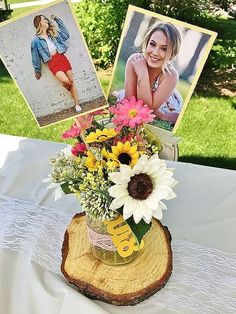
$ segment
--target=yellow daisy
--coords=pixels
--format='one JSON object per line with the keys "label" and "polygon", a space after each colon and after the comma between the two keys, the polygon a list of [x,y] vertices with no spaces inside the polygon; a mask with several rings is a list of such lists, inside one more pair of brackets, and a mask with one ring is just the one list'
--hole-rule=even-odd
{"label": "yellow daisy", "polygon": [[118,142],[116,146],[112,146],[112,153],[110,153],[110,159],[111,159],[121,164],[125,164],[131,166],[131,167],[135,165],[138,160],[139,156],[139,152],[137,150],[137,145],[130,145],[132,144],[128,141],[127,141],[123,144],[122,142]]}
{"label": "yellow daisy", "polygon": [[102,130],[96,130],[96,132],[91,132],[86,138],[86,142],[88,143],[99,142],[103,142],[108,140],[116,136],[117,135],[116,131],[112,128],[113,129],[106,129],[106,128]]}
{"label": "yellow daisy", "polygon": [[88,169],[90,171],[94,171],[99,170],[97,169],[105,164],[105,161],[101,160],[103,161],[97,161],[95,157],[88,151],[87,154],[88,157],[86,158],[85,165]]}

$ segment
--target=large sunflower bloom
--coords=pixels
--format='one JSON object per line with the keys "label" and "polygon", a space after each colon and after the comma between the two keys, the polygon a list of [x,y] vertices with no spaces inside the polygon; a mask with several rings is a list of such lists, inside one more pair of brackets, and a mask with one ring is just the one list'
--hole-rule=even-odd
{"label": "large sunflower bloom", "polygon": [[173,173],[171,170],[166,168],[166,164],[164,160],[160,160],[157,153],[150,158],[146,155],[142,155],[132,170],[131,166],[121,165],[119,172],[114,172],[109,174],[110,180],[116,184],[108,189],[110,196],[114,198],[110,205],[110,209],[115,210],[123,206],[123,216],[125,220],[132,216],[136,224],[142,219],[149,224],[152,218],[162,219],[162,210],[167,208],[161,200],[168,200],[174,198],[176,195],[172,189],[176,182],[172,177]]}
{"label": "large sunflower bloom", "polygon": [[128,141],[127,141],[123,144],[122,142],[118,142],[116,146],[112,146],[112,153],[110,153],[110,159],[111,159],[117,162],[117,163],[124,164],[131,166],[131,167],[135,165],[138,160],[139,156],[139,152],[137,150],[137,145],[130,145],[132,144]]}
{"label": "large sunflower bloom", "polygon": [[108,140],[116,136],[117,134],[117,133],[113,128],[111,129],[106,129],[106,128],[102,130],[97,129],[96,132],[92,132],[87,136],[86,137],[86,142],[88,143],[99,142],[103,142]]}

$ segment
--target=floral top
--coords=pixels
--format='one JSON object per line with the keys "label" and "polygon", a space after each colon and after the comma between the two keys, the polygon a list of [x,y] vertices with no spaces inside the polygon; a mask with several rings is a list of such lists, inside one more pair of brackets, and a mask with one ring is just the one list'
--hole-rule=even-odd
{"label": "floral top", "polygon": [[[168,98],[168,100],[161,105],[158,110],[159,111],[163,113],[169,113],[173,112],[180,113],[182,106],[183,100],[180,94],[177,90],[175,90],[172,95]],[[161,73],[156,79],[153,84],[152,87],[152,92],[154,92],[158,89],[159,83],[159,79],[161,75]]]}

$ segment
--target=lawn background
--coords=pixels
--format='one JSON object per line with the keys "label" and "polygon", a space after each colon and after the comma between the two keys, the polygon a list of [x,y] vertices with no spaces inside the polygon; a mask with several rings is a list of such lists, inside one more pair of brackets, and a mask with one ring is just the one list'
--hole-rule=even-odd
{"label": "lawn background", "polygon": [[[207,66],[204,68],[194,93],[179,126],[176,134],[182,139],[179,145],[179,160],[206,165],[232,169],[236,169],[236,72],[234,67],[236,66],[236,19],[223,19],[217,20],[207,20],[201,26],[212,30],[218,32],[218,36],[212,50]],[[62,132],[71,125],[72,119],[41,129],[37,125],[28,108],[22,96],[1,61],[0,63],[0,92],[1,98],[0,133],[60,142],[62,141],[61,136]],[[107,93],[112,70],[111,68],[106,70],[99,70],[98,75],[105,92]],[[39,7],[27,7],[13,10],[13,17]],[[11,0],[11,4],[19,1],[17,0]],[[74,8],[78,5],[74,4]]]}

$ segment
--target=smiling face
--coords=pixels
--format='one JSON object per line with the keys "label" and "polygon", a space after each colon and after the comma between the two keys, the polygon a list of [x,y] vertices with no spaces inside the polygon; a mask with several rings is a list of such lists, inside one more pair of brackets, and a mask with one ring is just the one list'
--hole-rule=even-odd
{"label": "smiling face", "polygon": [[156,31],[151,36],[146,48],[145,53],[146,60],[148,65],[152,68],[161,68],[164,64],[166,56],[168,40],[166,35],[161,31]]}

